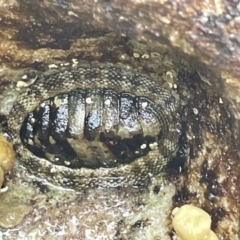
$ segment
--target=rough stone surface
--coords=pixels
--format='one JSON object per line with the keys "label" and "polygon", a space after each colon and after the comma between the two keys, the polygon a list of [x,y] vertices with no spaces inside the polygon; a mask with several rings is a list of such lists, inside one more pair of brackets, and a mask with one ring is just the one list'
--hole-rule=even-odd
{"label": "rough stone surface", "polygon": [[[182,109],[182,125],[184,130],[180,140],[180,149],[176,158],[171,161],[164,176],[159,176],[145,189],[93,189],[80,193],[54,188],[28,174],[19,164],[19,158],[14,169],[7,177],[6,185],[9,189],[5,196],[10,200],[34,207],[24,219],[15,229],[0,229],[5,239],[29,238],[34,239],[50,239],[56,236],[60,239],[138,239],[177,239],[171,225],[171,212],[174,207],[186,204],[192,204],[202,208],[212,216],[212,229],[220,239],[232,240],[239,239],[239,146],[237,141],[239,132],[237,121],[239,117],[238,46],[238,6],[234,2],[212,1],[200,1],[196,2],[182,1],[123,1],[80,1],[36,1],[19,0],[5,1],[1,0],[0,5],[0,79],[1,83],[0,94],[0,119],[4,131],[9,111],[18,94],[36,79],[36,72],[47,70],[69,62],[83,64],[113,63],[150,76],[161,84],[173,88],[180,97]],[[168,43],[175,48],[170,48],[162,43]]]}
{"label": "rough stone surface", "polygon": [[[200,73],[204,76],[211,76],[209,79],[211,83],[217,86],[220,91],[224,90],[225,98],[231,101],[232,107],[235,111],[235,116],[239,121],[240,117],[238,106],[240,101],[240,84],[238,80],[240,73],[239,67],[240,61],[239,55],[240,53],[240,37],[239,33],[240,25],[240,5],[238,1],[227,1],[201,0],[196,2],[184,0],[177,1],[163,0],[145,0],[141,1],[137,0],[126,1],[122,0],[104,1],[105,0],[92,3],[92,9],[94,18],[108,26],[139,41],[150,42],[158,41],[170,44],[181,52],[188,56]],[[81,11],[82,7],[88,9],[90,4],[86,1],[85,6],[79,5],[76,0],[73,6],[76,11]],[[218,76],[217,80],[214,76]]]}

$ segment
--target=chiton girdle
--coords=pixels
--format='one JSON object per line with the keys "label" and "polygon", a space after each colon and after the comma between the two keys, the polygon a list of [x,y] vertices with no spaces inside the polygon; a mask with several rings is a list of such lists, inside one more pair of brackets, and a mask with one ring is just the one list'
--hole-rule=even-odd
{"label": "chiton girdle", "polygon": [[[21,162],[27,167],[29,171],[56,184],[77,189],[81,189],[91,186],[98,186],[103,187],[133,185],[147,180],[151,175],[160,173],[169,160],[176,152],[178,145],[178,137],[180,132],[179,115],[179,104],[178,97],[172,90],[163,88],[155,81],[143,75],[110,65],[93,67],[83,67],[79,66],[62,68],[52,73],[43,73],[35,83],[24,90],[19,96],[10,114],[8,124],[10,129],[15,136],[14,143]],[[80,120],[77,124],[76,118]],[[45,121],[47,117],[50,121]]]}

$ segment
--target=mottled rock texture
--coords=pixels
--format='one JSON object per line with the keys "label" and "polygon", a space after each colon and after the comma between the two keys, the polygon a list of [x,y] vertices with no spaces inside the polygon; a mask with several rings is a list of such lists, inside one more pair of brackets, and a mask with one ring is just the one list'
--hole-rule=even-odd
{"label": "mottled rock texture", "polygon": [[[170,213],[173,208],[188,203],[202,208],[208,212],[212,219],[212,229],[220,239],[235,240],[239,239],[239,130],[238,126],[239,114],[239,59],[238,24],[240,15],[238,3],[219,1],[90,1],[65,1],[61,0],[43,1],[17,0],[5,1],[1,0],[0,5],[0,103],[0,119],[4,131],[10,108],[23,88],[34,83],[38,73],[67,63],[95,65],[99,63],[110,63],[126,67],[142,74],[146,74],[164,86],[170,87],[180,96],[183,131],[179,142],[180,148],[176,158],[171,161],[164,177],[160,176],[144,189],[93,189],[79,193],[54,188],[28,174],[26,170],[20,167],[21,159],[17,159],[17,163],[13,171],[7,177],[6,184],[10,190],[0,197],[30,207],[20,215],[22,221],[15,229],[10,230],[1,228],[1,233],[5,239],[29,238],[36,239],[50,239],[56,236],[60,239],[127,239],[176,239],[175,234],[172,230]],[[14,222],[8,226],[15,226]]]}
{"label": "mottled rock texture", "polygon": [[[239,109],[238,107],[240,100],[240,84],[238,79],[240,75],[239,65],[240,63],[240,37],[239,33],[240,27],[240,5],[239,1],[219,1],[209,0],[192,1],[180,0],[176,1],[164,0],[142,0],[144,1],[134,0],[127,1],[121,0],[114,0],[112,1],[98,1],[92,5],[92,9],[94,18],[118,31],[139,41],[149,42],[156,41],[167,43],[176,48],[191,60],[193,64],[203,76],[210,76],[209,81],[218,87],[219,91],[224,91],[226,98],[231,101],[237,119],[240,119]],[[76,0],[74,7],[78,9],[79,5]],[[89,4],[86,4],[86,9],[89,9]],[[219,78],[215,79],[214,75]]]}

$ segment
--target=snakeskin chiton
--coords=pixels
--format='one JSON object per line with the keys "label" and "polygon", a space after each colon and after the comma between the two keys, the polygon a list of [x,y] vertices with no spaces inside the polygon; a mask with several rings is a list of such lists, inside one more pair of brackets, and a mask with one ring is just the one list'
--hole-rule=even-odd
{"label": "snakeskin chiton", "polygon": [[108,65],[95,67],[82,67],[78,66],[62,68],[57,71],[41,74],[34,84],[24,90],[19,96],[11,111],[8,123],[9,128],[14,135],[14,145],[20,160],[30,172],[55,184],[76,189],[82,189],[93,186],[98,187],[125,186],[145,183],[151,176],[160,172],[177,150],[178,140],[180,129],[178,110],[179,106],[178,97],[170,90],[164,88],[148,77],[127,70]]}

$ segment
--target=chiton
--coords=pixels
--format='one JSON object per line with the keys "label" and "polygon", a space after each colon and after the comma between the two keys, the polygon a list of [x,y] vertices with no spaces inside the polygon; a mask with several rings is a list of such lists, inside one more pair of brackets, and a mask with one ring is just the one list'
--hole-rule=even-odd
{"label": "chiton", "polygon": [[172,90],[163,88],[155,81],[143,75],[110,65],[91,67],[78,66],[61,68],[57,71],[42,73],[34,84],[25,89],[19,96],[10,113],[8,124],[10,131],[14,134],[13,142],[20,160],[27,168],[32,173],[55,184],[76,189],[82,189],[93,186],[98,187],[109,187],[144,184],[152,175],[159,174],[176,152],[178,147],[178,139],[180,131],[179,114],[179,104],[178,97]]}

